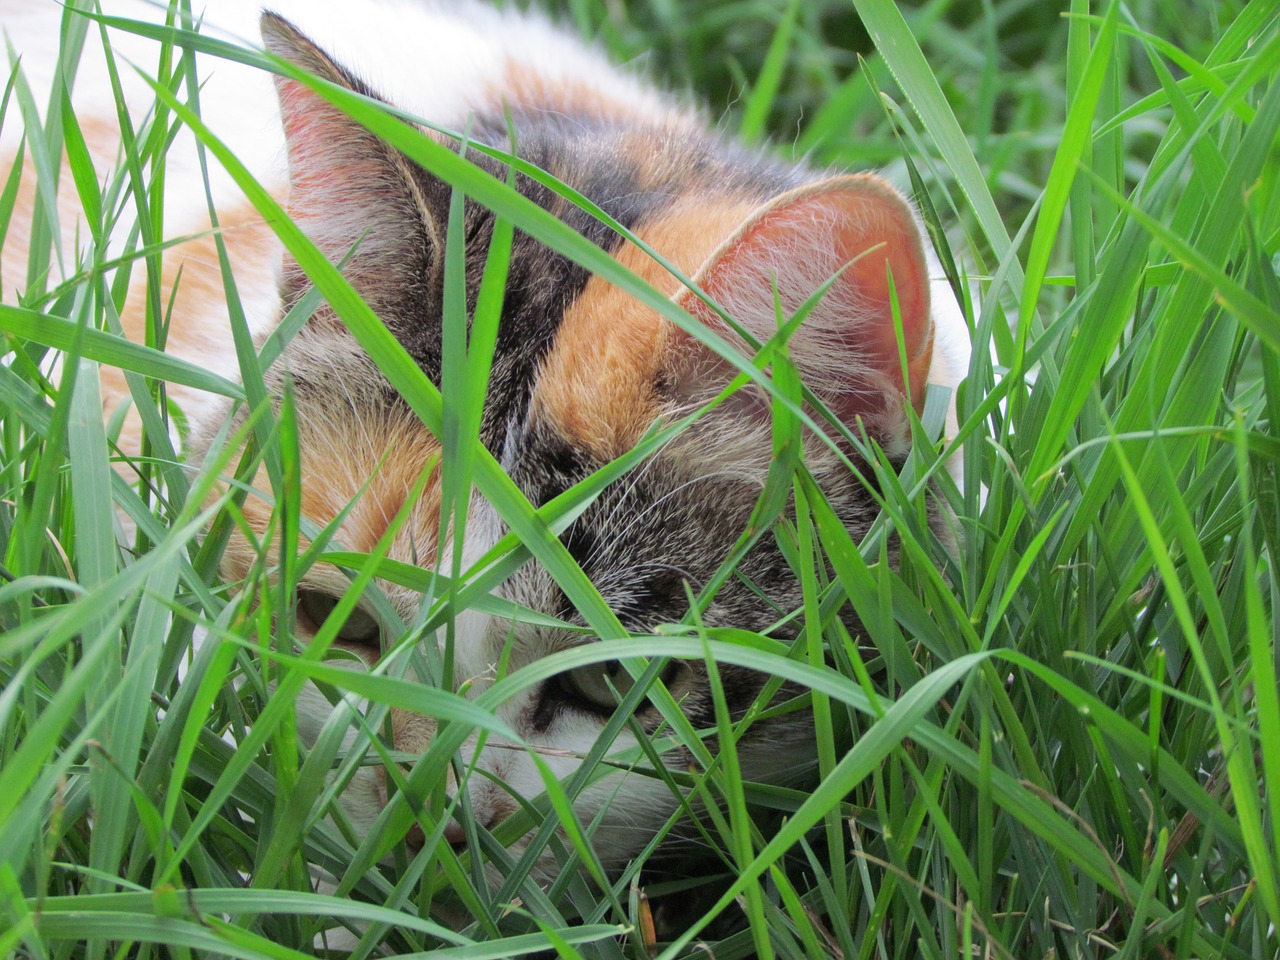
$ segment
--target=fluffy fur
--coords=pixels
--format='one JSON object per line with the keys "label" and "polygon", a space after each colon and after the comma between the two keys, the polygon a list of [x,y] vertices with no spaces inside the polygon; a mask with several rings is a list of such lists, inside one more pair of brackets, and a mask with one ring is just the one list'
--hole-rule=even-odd
{"label": "fluffy fur", "polygon": [[[606,61],[539,17],[462,4],[431,6],[388,1],[360,6],[307,2],[260,20],[266,49],[313,73],[499,147],[509,143],[508,114],[522,155],[587,196],[676,264],[760,340],[775,329],[775,286],[784,311],[794,311],[832,274],[844,272],[789,344],[805,382],[848,424],[860,418],[895,457],[907,451],[905,403],[921,403],[925,382],[954,384],[964,366],[963,325],[925,250],[913,210],[894,188],[874,175],[831,175],[743,148],[709,130],[702,117]],[[517,235],[481,438],[532,502],[544,503],[631,447],[653,420],[681,414],[716,393],[730,377],[726,364],[665,319],[528,237]],[[209,63],[202,101],[207,122],[288,205],[293,217],[335,262],[360,243],[345,273],[430,378],[441,379],[441,267],[449,189],[296,82],[221,61]],[[706,416],[595,501],[564,535],[566,546],[627,628],[640,634],[685,615],[685,584],[696,590],[712,575],[744,527],[770,465],[768,406],[745,395]],[[306,517],[323,527],[368,485],[340,529],[341,542],[357,551],[373,547],[438,445],[325,305],[266,375],[275,392],[291,380],[297,397]],[[222,174],[214,182],[242,296],[261,331],[310,286],[267,231]],[[227,373],[233,369],[216,261],[205,237],[172,251],[165,261],[169,285],[184,265],[171,348]],[[502,707],[501,716],[566,777],[596,740],[605,715],[553,680]],[[635,775],[598,782],[577,803],[584,824],[605,811],[594,840],[605,863],[621,865],[648,841],[676,804],[661,782]],[[706,623],[762,631],[799,603],[799,587],[778,547],[766,536],[743,561],[740,571],[768,597],[731,578],[702,616]],[[578,633],[514,624],[470,612],[458,623],[456,679],[478,694],[513,637],[511,670],[583,640]],[[670,294],[697,318],[733,338],[718,316],[647,256],[541,185],[521,177],[516,187]],[[485,749],[468,788],[478,822],[494,827],[518,807],[511,794],[540,794],[542,779],[525,752]],[[746,776],[772,782],[791,776],[813,754],[812,731],[804,713],[756,727],[740,747]],[[875,518],[875,503],[824,446],[807,444],[810,467],[848,528],[860,535]],[[190,142],[180,139],[170,158],[167,236],[207,229]],[[439,535],[438,489],[430,487],[391,549],[392,557],[430,567],[457,548]],[[530,562],[502,587],[507,599],[572,622],[582,622],[548,572]],[[100,162],[113,161],[112,108],[87,63],[75,92],[78,109]],[[696,727],[713,725],[713,705],[700,664],[678,667],[666,680]],[[342,797],[353,821],[367,829],[388,801],[385,778],[365,766]],[[474,497],[463,559],[477,558],[506,531],[492,506]],[[208,13],[208,30],[255,35],[259,13],[249,3],[219,3]],[[393,748],[412,754],[425,750],[435,729],[430,717],[393,715]],[[482,264],[494,222],[489,210],[467,203],[468,272]],[[227,411],[217,400],[185,395],[197,422],[192,456],[199,457]],[[56,13],[14,1],[4,18],[18,48]],[[312,688],[298,702],[303,738],[317,737],[332,707]],[[750,704],[767,678],[722,667],[733,706]],[[257,553],[239,537],[227,549],[223,573],[230,582],[246,575]],[[908,365],[905,383],[889,303],[889,270],[902,313]],[[304,587],[320,595],[342,592],[342,575],[317,566]],[[416,614],[417,596],[388,584],[385,593],[407,619]],[[245,515],[260,534],[271,510],[251,497]],[[147,42],[120,35],[124,54],[149,63]],[[146,5],[114,2],[107,12],[152,18]],[[124,311],[127,330],[138,335],[140,290]],[[653,730],[657,711],[645,705],[637,719]],[[69,210],[61,225],[68,244],[76,224]],[[1,148],[12,163],[15,146],[7,128]],[[6,272],[6,293],[20,281]]]}

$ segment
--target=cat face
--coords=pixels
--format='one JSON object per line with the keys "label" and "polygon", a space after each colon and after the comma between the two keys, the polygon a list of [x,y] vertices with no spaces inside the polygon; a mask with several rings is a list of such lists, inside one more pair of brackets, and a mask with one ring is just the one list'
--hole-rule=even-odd
{"label": "cat face", "polygon": [[[789,341],[789,354],[806,383],[849,426],[859,421],[893,456],[906,452],[906,403],[920,401],[932,353],[928,275],[918,227],[907,202],[881,179],[865,175],[824,178],[728,144],[658,97],[647,110],[594,98],[579,87],[511,80],[507,90],[471,117],[470,136],[504,149],[513,129],[519,154],[589,197],[683,272],[762,343],[832,276],[835,280]],[[516,233],[480,439],[531,503],[540,506],[633,448],[653,423],[675,421],[715,398],[737,371],[688,332],[570,260]],[[626,629],[641,636],[687,615],[689,600],[712,580],[746,527],[770,467],[772,419],[764,392],[749,386],[714,408],[603,491],[565,531],[561,541]],[[390,557],[430,569],[460,549],[465,568],[508,532],[496,509],[478,494],[472,496],[463,545],[441,536],[438,473],[412,504],[405,499],[441,447],[326,305],[319,308],[266,377],[277,393],[289,379],[296,401],[305,517],[321,528],[348,509],[337,537],[348,550],[371,551],[400,511],[409,515],[389,549]],[[425,373],[440,383],[443,256],[450,189],[293,79],[277,80],[290,162],[290,215],[343,272]],[[533,560],[512,574],[498,591],[504,598],[565,623],[563,628],[514,622],[469,611],[456,624],[454,681],[474,697],[492,685],[500,661],[510,672],[567,647],[596,641],[549,571]],[[499,715],[563,779],[593,745],[630,678],[616,663],[556,676],[500,706]],[[703,624],[765,632],[801,603],[797,579],[774,537],[762,536],[699,612]],[[590,786],[574,803],[581,823],[600,819],[593,841],[607,867],[636,855],[678,803],[659,779],[621,773]],[[752,355],[719,315],[645,253],[543,185],[521,175],[515,188],[602,247],[705,324]],[[461,750],[462,767],[478,766],[467,787],[476,821],[494,827],[544,789],[543,777],[527,751],[492,741],[477,757],[474,735]],[[809,716],[801,710],[753,727],[738,748],[747,778],[776,782],[795,775],[815,753]],[[812,437],[805,442],[806,465],[847,527],[859,536],[876,517],[875,501],[830,448]],[[374,93],[284,20],[269,14],[262,20],[267,49],[314,74],[368,96]],[[695,729],[714,727],[715,707],[702,663],[670,665],[662,679]],[[318,564],[304,584],[297,618],[302,639],[319,625],[348,581]],[[386,777],[364,767],[342,797],[354,822],[368,828],[389,800]],[[468,200],[464,211],[470,308],[494,226],[491,212]],[[436,727],[431,717],[392,711],[392,748],[412,756],[428,749]],[[338,642],[371,664],[379,654],[379,625],[362,612],[347,621]],[[726,700],[739,715],[760,695],[767,676],[721,665]],[[313,740],[333,708],[310,688],[299,700],[299,732]],[[247,541],[232,541],[223,571],[231,581],[245,575],[255,556]],[[417,613],[418,595],[384,583],[386,596],[408,622]],[[287,306],[311,284],[287,259],[281,292]],[[643,700],[634,717],[641,731],[659,728],[659,709]],[[269,510],[248,502],[245,517],[260,534],[269,527]],[[505,179],[505,167],[473,152],[477,165]],[[905,342],[900,351],[890,302],[895,294]],[[691,760],[673,750],[665,761],[678,768]],[[614,749],[636,745],[633,732],[623,732]]]}

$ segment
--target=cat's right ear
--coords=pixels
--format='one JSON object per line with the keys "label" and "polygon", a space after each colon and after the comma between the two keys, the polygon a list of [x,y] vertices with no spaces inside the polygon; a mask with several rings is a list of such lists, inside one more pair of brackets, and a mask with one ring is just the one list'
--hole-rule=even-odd
{"label": "cat's right ear", "polygon": [[[288,206],[290,216],[333,263],[350,256],[343,273],[376,311],[394,306],[380,301],[394,291],[436,278],[442,266],[444,216],[438,199],[407,159],[303,83],[277,74],[275,80],[286,141],[290,182]],[[369,87],[333,59],[287,20],[268,10],[259,22],[266,50],[313,75],[363,95],[380,99]],[[286,260],[283,284],[286,304],[300,294],[307,281],[295,264]]]}

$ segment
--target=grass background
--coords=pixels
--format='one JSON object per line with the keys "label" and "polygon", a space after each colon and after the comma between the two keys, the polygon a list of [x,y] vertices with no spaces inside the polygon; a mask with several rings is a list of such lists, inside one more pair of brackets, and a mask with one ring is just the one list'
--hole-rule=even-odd
{"label": "grass background", "polygon": [[[807,588],[797,647],[689,625],[658,638],[627,638],[555,539],[576,505],[629,463],[534,512],[473,440],[484,358],[473,354],[442,398],[300,234],[283,238],[389,377],[445,442],[446,512],[476,484],[517,533],[474,570],[422,571],[338,553],[324,531],[299,530],[290,409],[264,410],[198,474],[177,469],[156,375],[234,395],[261,397],[261,359],[242,351],[243,388],[162,356],[150,345],[130,348],[112,336],[127,274],[156,269],[155,238],[142,229],[114,275],[99,243],[124,207],[156,223],[166,129],[187,119],[195,37],[156,54],[167,92],[129,140],[121,172],[91,169],[72,112],[46,126],[18,68],[9,76],[0,123],[24,125],[35,174],[49,190],[63,149],[91,231],[78,266],[45,283],[50,235],[9,236],[17,173],[0,187],[0,251],[30,248],[28,293],[4,290],[0,449],[0,952],[25,956],[299,956],[344,937],[359,957],[434,950],[436,956],[746,957],[1272,957],[1280,955],[1280,711],[1276,675],[1280,335],[1279,34],[1275,4],[933,2],[905,7],[871,0],[623,5],[569,0],[561,13],[611,50],[705,99],[721,126],[820,164],[883,168],[914,189],[966,299],[977,349],[960,401],[964,490],[947,481],[933,443],[945,397],[930,397],[912,458],[898,476],[871,454],[885,494],[883,521],[863,544],[850,542],[798,465],[782,460],[763,501]],[[429,838],[445,823],[444,766],[470,729],[493,729],[491,708],[516,689],[585,662],[622,657],[643,676],[632,696],[661,698],[660,657],[706,657],[764,668],[808,685],[824,750],[821,784],[807,794],[741,784],[731,750],[671,779],[721,807],[702,837],[709,856],[690,877],[633,867],[602,891],[589,884],[591,824],[575,822],[570,800],[590,779],[646,757],[609,757],[626,704],[574,779],[556,783],[492,836],[470,822],[472,855],[432,842],[416,857],[399,842],[416,816]],[[532,554],[549,567],[605,643],[508,676],[474,703],[455,694],[420,637],[489,598],[505,572]],[[322,555],[351,570],[350,606],[382,576],[423,590],[420,618],[396,628],[382,669],[359,678],[323,663],[330,635],[298,653],[271,626],[290,622],[293,584]],[[244,491],[210,495],[217,472],[248,476],[267,463],[282,543],[235,592],[217,582],[217,560]],[[519,227],[605,271],[612,263],[426,139],[409,137],[397,146]],[[112,424],[100,422],[99,366],[127,368],[150,441],[132,470],[113,476]],[[296,740],[292,697],[306,680],[365,704],[356,743],[343,746],[347,713],[308,751]],[[384,764],[401,790],[369,839],[355,835],[333,798],[360,763]],[[395,757],[378,736],[389,707],[418,709],[449,721],[425,758]],[[570,868],[543,890],[503,845],[544,821],[533,849],[552,848]],[[921,522],[927,477],[950,503],[965,537],[953,558]],[[868,635],[850,639],[834,614],[846,597],[857,606]],[[347,97],[353,115],[402,138],[405,129]],[[706,751],[673,709],[667,737]],[[775,394],[793,400],[799,388],[778,360]],[[884,560],[890,530],[902,545],[896,570]],[[478,311],[471,336],[491,331],[493,311]],[[482,858],[506,878],[496,888],[483,881]],[[778,414],[779,443],[800,427]],[[291,561],[300,532],[314,545]],[[502,279],[501,242],[488,276]],[[646,297],[634,277],[611,277]]]}

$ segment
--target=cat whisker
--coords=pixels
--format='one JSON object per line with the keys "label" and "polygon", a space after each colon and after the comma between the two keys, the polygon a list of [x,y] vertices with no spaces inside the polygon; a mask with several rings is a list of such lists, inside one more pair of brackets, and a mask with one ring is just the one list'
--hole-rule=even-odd
{"label": "cat whisker", "polygon": [[669,500],[688,488],[718,477],[735,478],[741,476],[737,471],[726,469],[704,474],[686,481],[675,488],[665,493],[632,518],[629,523],[615,534],[613,538],[593,552],[592,559],[600,559],[595,555],[611,550],[615,544],[624,540],[631,531],[651,514]]}
{"label": "cat whisker", "polygon": [[[627,476],[625,488],[621,489],[613,500],[610,510],[602,522],[606,529],[611,527],[617,515],[628,503],[630,497],[637,486],[647,473],[654,468],[658,461],[660,453],[665,450],[675,439],[674,437],[667,440],[658,451]],[[588,562],[598,559],[597,554],[601,551],[597,548],[588,558]]]}

